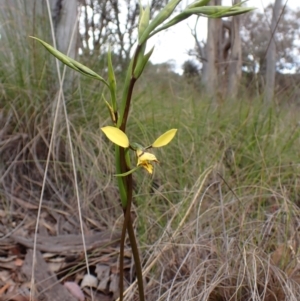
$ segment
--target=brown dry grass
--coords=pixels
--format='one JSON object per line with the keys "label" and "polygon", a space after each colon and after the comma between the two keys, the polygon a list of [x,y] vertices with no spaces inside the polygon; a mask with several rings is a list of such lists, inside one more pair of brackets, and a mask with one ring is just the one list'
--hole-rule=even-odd
{"label": "brown dry grass", "polygon": [[[178,187],[178,183],[164,180],[160,170],[150,194],[147,186],[148,178],[137,179],[135,207],[137,218],[137,231],[141,236],[140,242],[146,280],[147,300],[285,300],[299,300],[300,289],[298,249],[299,218],[300,214],[296,199],[291,201],[292,189],[297,191],[297,175],[294,183],[291,174],[279,173],[276,182],[272,182],[274,175],[264,184],[259,185],[250,177],[243,174],[244,169],[238,169],[238,177],[242,176],[245,180],[239,180],[235,174],[231,175],[230,168],[219,163],[204,172],[189,189],[192,175],[186,178],[186,188],[171,193],[170,188]],[[2,198],[1,209],[7,214],[5,227],[2,218],[2,228],[6,234],[14,231],[16,225],[21,225],[23,235],[31,237],[34,230],[36,216],[50,139],[51,117],[47,110],[42,113],[33,114],[31,123],[12,109],[4,109],[1,118],[1,184]],[[122,214],[118,200],[118,195],[112,175],[113,171],[113,154],[110,147],[88,125],[78,126],[76,116],[71,124],[72,138],[85,233],[119,227]],[[66,129],[62,122],[58,127],[51,153],[50,162],[44,195],[40,231],[44,228],[51,235],[57,235],[58,215],[65,225],[58,234],[80,233],[79,223],[69,147],[66,137]],[[126,294],[126,300],[133,300],[136,293],[134,283]],[[195,157],[196,154],[187,152],[183,149],[182,156]],[[222,177],[230,181],[230,190]]]}
{"label": "brown dry grass", "polygon": [[[245,195],[239,200],[229,192],[224,198],[224,205],[220,205],[217,198],[205,206],[205,195],[203,202],[204,212],[199,207],[199,201],[195,206],[193,213],[188,220],[171,240],[167,238],[151,246],[153,249],[152,260],[157,262],[148,278],[148,292],[149,300],[208,300],[212,301],[223,300],[299,300],[300,295],[299,260],[299,208],[286,199],[283,195],[267,189],[255,197]],[[259,207],[262,200],[269,200],[272,204],[259,213],[252,209]],[[175,233],[170,229],[165,230],[169,233]],[[159,256],[158,261],[154,255]],[[178,214],[179,210],[173,214]],[[127,300],[131,299],[130,295]]]}

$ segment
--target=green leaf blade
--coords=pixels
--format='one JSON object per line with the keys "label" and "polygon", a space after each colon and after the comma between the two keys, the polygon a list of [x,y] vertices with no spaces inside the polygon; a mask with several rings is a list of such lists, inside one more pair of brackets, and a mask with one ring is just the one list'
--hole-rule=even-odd
{"label": "green leaf blade", "polygon": [[107,82],[99,75],[95,72],[89,68],[62,53],[49,44],[38,38],[31,36],[29,37],[32,38],[36,40],[42,44],[51,54],[63,63],[74,70],[78,72],[91,78],[96,79],[102,82],[106,85],[109,86]]}

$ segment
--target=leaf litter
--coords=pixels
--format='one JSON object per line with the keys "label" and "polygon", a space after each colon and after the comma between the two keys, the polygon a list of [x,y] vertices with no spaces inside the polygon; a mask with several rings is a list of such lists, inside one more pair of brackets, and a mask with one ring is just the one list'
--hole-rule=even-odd
{"label": "leaf litter", "polygon": [[[73,183],[69,166],[61,162],[68,162],[68,156],[64,145],[60,144],[51,157],[49,177],[47,179],[36,247],[35,291],[31,293],[34,300],[92,300],[91,294],[102,300],[114,300],[119,293],[118,288],[114,283],[115,269],[118,265],[120,229],[108,230],[107,224],[121,216],[121,212],[117,202],[115,188],[109,184],[89,180],[91,187],[92,200],[83,204],[85,237],[91,275],[88,275],[85,262],[76,204],[72,187]],[[26,301],[30,299],[30,288],[34,235],[39,198],[48,147],[48,138],[47,127],[40,129],[35,137],[25,134],[14,134],[8,124],[0,133],[0,154],[2,159],[1,182],[2,187],[0,211],[0,300]],[[131,259],[126,256],[124,265],[126,278],[131,279],[130,275]],[[100,265],[104,265],[108,268],[106,273],[101,276],[98,270]],[[99,220],[98,211],[105,209],[106,219]],[[93,286],[85,282],[88,277],[93,278]],[[126,245],[126,253],[131,254],[130,248]],[[107,199],[115,199],[114,204]],[[99,185],[105,189],[98,190]]]}

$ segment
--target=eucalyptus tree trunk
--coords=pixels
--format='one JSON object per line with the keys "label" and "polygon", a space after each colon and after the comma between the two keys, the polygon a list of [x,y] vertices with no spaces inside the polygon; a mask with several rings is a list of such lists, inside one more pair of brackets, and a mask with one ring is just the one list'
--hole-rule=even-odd
{"label": "eucalyptus tree trunk", "polygon": [[68,56],[75,58],[77,53],[77,40],[78,26],[77,24],[78,4],[76,0],[50,0],[51,9],[52,17],[55,33],[58,51],[59,50],[64,53],[68,53]]}
{"label": "eucalyptus tree trunk", "polygon": [[[1,38],[12,38],[12,34],[15,35],[15,40],[18,38],[28,38],[29,35],[33,35],[45,40],[51,44],[52,44],[50,32],[49,19],[47,9],[46,0],[28,0],[24,1],[14,0],[0,0],[0,11],[1,33]],[[77,33],[78,29],[77,22],[77,0],[49,0],[52,18],[56,39],[58,49],[65,53],[67,52],[70,44],[70,56],[74,58],[77,52],[76,47]],[[74,28],[75,28],[75,35],[71,44],[71,39]]]}
{"label": "eucalyptus tree trunk", "polygon": [[[57,46],[56,44],[58,50],[72,58],[75,59],[78,52],[77,44],[78,30],[78,24],[77,20],[78,10],[78,4],[76,0],[50,0],[51,11],[54,30]],[[64,82],[64,91],[71,89],[73,81],[79,75],[73,70],[67,68],[66,71],[67,71],[66,76]]]}
{"label": "eucalyptus tree trunk", "polygon": [[[50,74],[57,78],[57,74],[54,61],[46,50],[37,45],[29,36],[35,36],[53,45],[53,41],[51,33],[49,16],[46,0],[0,0],[0,13],[1,54],[1,61],[2,67],[19,72],[11,72],[15,75],[22,79],[26,83],[30,77],[43,77],[47,82],[46,75],[48,79],[47,89],[57,89],[53,85],[54,81],[50,80]],[[67,53],[70,44],[69,56],[75,58],[77,51],[77,33],[78,29],[77,22],[77,0],[49,0],[51,15],[54,27],[54,32],[58,49],[63,53]],[[72,82],[73,73],[68,70],[67,79],[64,85],[65,89],[69,89]],[[72,44],[70,43],[74,27],[75,33]],[[11,78],[12,82],[19,79]]]}
{"label": "eucalyptus tree trunk", "polygon": [[208,27],[209,29],[207,35],[207,42],[205,48],[205,59],[203,62],[203,66],[202,83],[205,90],[208,95],[214,96],[216,91],[217,83],[217,64],[216,66],[217,58],[217,41],[218,25],[215,19],[208,19]]}
{"label": "eucalyptus tree trunk", "polygon": [[[218,80],[219,58],[219,47],[220,39],[219,35],[221,31],[221,25],[222,27],[221,19],[208,19],[208,25],[207,40],[205,48],[205,57],[203,61],[202,78],[202,84],[207,94],[211,97],[214,102],[217,100],[218,89]],[[213,0],[208,4],[213,5],[221,5],[221,0]]]}
{"label": "eucalyptus tree trunk", "polygon": [[273,8],[273,12],[270,33],[270,42],[269,47],[267,52],[266,75],[266,82],[264,100],[266,104],[270,104],[272,101],[274,97],[275,86],[276,66],[276,46],[275,37],[276,27],[280,17],[280,13],[282,8],[282,0],[276,0]]}
{"label": "eucalyptus tree trunk", "polygon": [[[240,16],[234,16],[231,21],[231,50],[229,58],[228,77],[228,96],[232,98],[236,98],[242,74],[242,51],[240,31]],[[240,0],[234,0],[233,4],[237,4]]]}

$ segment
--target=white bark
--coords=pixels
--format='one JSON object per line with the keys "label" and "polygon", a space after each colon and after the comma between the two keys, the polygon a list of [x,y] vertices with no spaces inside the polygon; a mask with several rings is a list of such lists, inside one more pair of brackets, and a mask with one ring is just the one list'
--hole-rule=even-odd
{"label": "white bark", "polygon": [[280,14],[282,7],[282,0],[276,0],[275,3],[273,10],[272,23],[271,21],[270,39],[271,39],[269,47],[267,52],[266,75],[266,83],[264,99],[265,103],[270,104],[272,101],[274,97],[275,84],[276,68],[276,45],[275,36],[276,28],[280,15]]}
{"label": "white bark", "polygon": [[[28,0],[24,1],[16,0],[0,0],[0,9],[1,39],[13,40],[28,39],[28,35],[34,35],[52,44],[53,44],[50,34],[49,20],[47,10],[46,0]],[[67,53],[69,47],[70,41],[74,27],[77,26],[77,0],[50,0],[50,4],[56,39],[58,49],[64,53]],[[77,34],[75,35],[70,50],[70,56],[75,58],[76,54]],[[77,27],[74,31],[77,33]]]}
{"label": "white bark", "polygon": [[[221,24],[221,19],[208,19],[208,25],[207,40],[205,48],[205,59],[203,62],[202,80],[202,84],[207,94],[211,96],[215,102],[218,90],[218,83],[218,67],[219,67],[218,63],[219,51],[218,52],[219,46],[219,39]],[[210,2],[210,5],[220,5],[222,0],[214,0]]]}
{"label": "white bark", "polygon": [[208,22],[208,27],[209,29],[207,35],[207,42],[205,47],[205,51],[206,55],[205,57],[206,61],[203,62],[203,69],[202,82],[204,87],[206,91],[209,95],[214,95],[215,93],[217,82],[217,76],[216,55],[217,50],[216,47],[215,38],[217,35],[216,27],[216,23],[214,19],[209,19]]}
{"label": "white bark", "polygon": [[[77,17],[77,0],[50,0],[51,9],[52,13],[53,24],[54,26],[57,45],[58,50],[66,54],[68,51],[68,56],[75,58],[77,51],[76,47],[77,41],[77,21],[76,23]],[[73,30],[75,34],[72,39]]]}
{"label": "white bark", "polygon": [[[57,73],[53,58],[41,45],[29,38],[29,36],[35,36],[53,45],[53,41],[50,28],[50,23],[46,0],[0,0],[0,28],[2,51],[2,58],[5,56],[3,68],[14,70],[23,70],[18,76],[27,80],[28,74],[23,74],[28,66],[28,63],[32,63],[32,72],[42,72],[43,56],[49,63],[47,69],[47,73],[57,76]],[[54,28],[54,33],[58,50],[66,54],[70,50],[68,56],[76,59],[77,49],[77,27],[75,30],[73,41],[69,50],[69,45],[74,27],[77,26],[77,0],[50,0],[50,7]],[[64,90],[70,90],[76,72],[67,68],[67,72],[64,82]],[[11,72],[15,75],[19,72]],[[35,56],[39,59],[34,60]],[[34,56],[36,51],[38,55]]]}
{"label": "white bark", "polygon": [[[240,26],[240,17],[236,16],[232,18],[231,25],[231,51],[229,59],[228,78],[228,96],[234,99],[237,95],[239,86],[242,74],[242,49],[241,45]],[[235,0],[234,5],[240,1]]]}

